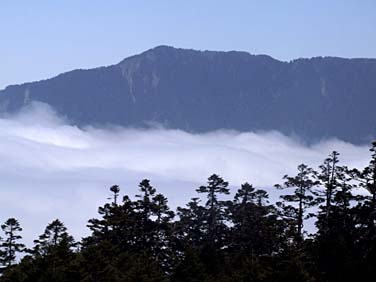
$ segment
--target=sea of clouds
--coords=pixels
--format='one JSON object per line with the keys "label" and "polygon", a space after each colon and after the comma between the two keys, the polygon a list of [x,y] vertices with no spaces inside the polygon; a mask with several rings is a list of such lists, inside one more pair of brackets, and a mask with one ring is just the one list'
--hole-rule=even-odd
{"label": "sea of clouds", "polygon": [[205,134],[193,134],[178,130],[169,130],[161,128],[147,129],[117,128],[80,128],[71,125],[58,115],[46,104],[34,103],[17,114],[0,118],[0,221],[4,222],[8,217],[16,217],[21,222],[25,242],[30,246],[33,239],[42,233],[46,224],[57,218],[61,219],[77,239],[89,233],[85,226],[88,219],[96,216],[97,207],[107,201],[110,196],[109,187],[114,184],[120,185],[123,194],[133,195],[137,193],[137,185],[144,178],[149,178],[157,189],[168,197],[172,206],[183,205],[195,194],[195,188],[205,183],[207,177],[215,172],[230,182],[232,191],[236,190],[240,184],[247,181],[260,188],[266,189],[272,197],[278,195],[272,185],[281,182],[282,175],[295,173],[297,165],[303,162],[316,168],[332,150],[341,152],[341,163],[354,167],[363,168],[369,161],[370,155],[367,146],[357,146],[334,139],[307,146],[297,140],[275,132],[254,133],[250,132],[243,133],[228,131],[218,131]]}

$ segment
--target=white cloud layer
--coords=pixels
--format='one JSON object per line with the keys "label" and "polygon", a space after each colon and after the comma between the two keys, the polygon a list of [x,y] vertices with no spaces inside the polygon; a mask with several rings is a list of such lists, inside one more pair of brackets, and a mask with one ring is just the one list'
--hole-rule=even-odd
{"label": "white cloud layer", "polygon": [[78,238],[88,232],[85,227],[87,219],[94,217],[98,206],[105,202],[109,195],[108,188],[114,184],[120,184],[123,193],[132,195],[136,194],[138,182],[144,178],[150,178],[155,187],[167,196],[173,206],[185,204],[195,193],[194,189],[203,183],[210,174],[217,173],[230,182],[234,190],[243,182],[248,181],[258,187],[266,188],[272,196],[275,192],[272,186],[280,181],[283,174],[294,174],[296,166],[303,162],[316,168],[333,149],[341,152],[341,162],[351,167],[362,167],[368,163],[370,155],[366,146],[357,146],[337,140],[330,140],[310,146],[306,146],[293,139],[276,132],[256,133],[242,133],[227,131],[220,131],[204,134],[192,134],[177,130],[155,129],[144,130],[119,128],[105,129],[90,128],[82,129],[69,125],[62,119],[56,116],[52,109],[42,104],[35,104],[16,115],[0,118],[0,222],[11,216],[19,219],[24,229],[23,234],[28,245],[42,232],[47,223],[58,217],[65,222],[72,234]]}

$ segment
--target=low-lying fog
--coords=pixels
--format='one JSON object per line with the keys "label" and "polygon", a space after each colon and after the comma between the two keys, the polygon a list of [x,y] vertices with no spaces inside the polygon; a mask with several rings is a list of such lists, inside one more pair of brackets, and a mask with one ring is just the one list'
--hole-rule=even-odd
{"label": "low-lying fog", "polygon": [[368,163],[370,156],[367,146],[357,146],[337,140],[329,140],[307,147],[293,139],[276,132],[254,133],[250,132],[244,133],[220,131],[203,134],[192,134],[177,130],[156,129],[142,130],[127,128],[113,128],[109,129],[87,128],[83,130],[70,125],[56,115],[52,109],[43,104],[34,104],[16,115],[0,118],[0,221],[4,222],[8,217],[17,217],[23,228],[24,241],[30,246],[33,239],[43,232],[45,225],[56,218],[61,219],[77,239],[88,233],[85,226],[88,219],[95,216],[97,207],[105,202],[110,195],[108,188],[115,183],[121,186],[122,192],[134,195],[137,191],[137,184],[144,178],[150,178],[155,187],[167,196],[172,206],[183,205],[195,194],[194,189],[205,182],[210,174],[217,173],[230,183],[233,191],[242,183],[246,181],[267,190],[271,196],[275,195],[273,184],[281,182],[281,177],[285,174],[294,174],[297,164],[305,163],[316,168],[333,149],[341,152],[341,162],[351,167],[362,167]]}

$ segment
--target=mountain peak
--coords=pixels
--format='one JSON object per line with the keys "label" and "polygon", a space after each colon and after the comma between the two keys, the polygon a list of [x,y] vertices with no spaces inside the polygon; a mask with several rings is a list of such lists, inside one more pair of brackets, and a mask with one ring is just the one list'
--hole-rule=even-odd
{"label": "mountain peak", "polygon": [[376,116],[373,106],[376,102],[376,60],[351,60],[332,58],[323,58],[301,59],[290,62],[282,62],[265,55],[252,55],[246,52],[230,51],[200,51],[160,45],[137,55],[127,58],[118,64],[107,67],[69,72],[47,80],[12,86],[0,91],[0,112],[15,112],[31,101],[40,101],[51,105],[59,112],[78,125],[109,124],[137,127],[147,126],[150,122],[159,123],[167,127],[197,132],[204,132],[221,129],[232,129],[240,131],[267,130],[278,130],[287,134],[294,134],[314,140],[331,137],[337,137],[346,141],[357,142],[366,142],[375,136]]}

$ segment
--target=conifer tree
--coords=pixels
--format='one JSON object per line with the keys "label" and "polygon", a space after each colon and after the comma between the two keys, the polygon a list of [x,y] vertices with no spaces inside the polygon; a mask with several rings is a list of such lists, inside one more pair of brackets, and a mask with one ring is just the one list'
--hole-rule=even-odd
{"label": "conifer tree", "polygon": [[314,171],[313,169],[304,164],[300,164],[298,167],[298,174],[292,177],[287,175],[284,176],[285,181],[283,185],[275,185],[277,189],[283,189],[290,188],[294,189],[293,194],[289,194],[280,196],[285,202],[294,204],[296,205],[286,205],[283,203],[278,204],[283,210],[285,214],[288,218],[292,219],[292,222],[295,227],[295,238],[296,242],[301,242],[303,239],[303,232],[304,220],[309,218],[314,215],[311,213],[307,213],[308,209],[318,204],[315,198],[315,192],[313,189],[320,183],[313,179]]}
{"label": "conifer tree", "polygon": [[220,239],[218,234],[224,230],[220,230],[226,227],[223,224],[223,222],[226,218],[225,208],[226,208],[227,201],[219,200],[218,197],[223,195],[227,195],[230,193],[228,187],[228,182],[224,181],[219,175],[213,174],[208,179],[206,186],[201,186],[196,190],[198,193],[202,193],[206,194],[207,200],[205,206],[207,210],[207,217],[206,221],[207,227],[207,235],[209,236],[209,240],[215,242]]}
{"label": "conifer tree", "polygon": [[79,272],[76,269],[77,272],[72,274],[72,270],[74,269],[74,261],[76,257],[73,248],[77,246],[72,236],[67,232],[67,228],[58,218],[47,225],[43,234],[40,235],[38,239],[34,240],[34,247],[31,251],[34,260],[34,264],[39,266],[39,269],[35,269],[34,275],[40,276],[42,281],[58,282],[63,281],[71,281],[75,279],[79,276]]}
{"label": "conifer tree", "polygon": [[146,179],[145,179],[140,182],[139,187],[139,191],[142,193],[135,196],[140,199],[137,202],[138,206],[138,210],[142,215],[143,220],[143,224],[144,224],[146,228],[152,214],[153,208],[153,204],[152,200],[156,193],[156,189],[150,184],[150,180]]}
{"label": "conifer tree", "polygon": [[4,266],[9,267],[15,262],[17,253],[23,252],[25,248],[25,245],[19,242],[23,237],[18,233],[22,231],[22,229],[17,219],[13,218],[9,218],[5,223],[1,225],[1,228],[5,234],[5,238],[0,245],[2,252],[1,262]]}
{"label": "conifer tree", "polygon": [[268,193],[263,190],[256,190],[250,183],[244,183],[235,195],[232,207],[231,208],[231,221],[233,225],[231,235],[232,243],[235,244],[231,247],[238,252],[245,252],[252,255],[267,255],[278,249],[279,240],[277,235],[281,227],[277,219],[277,214],[272,205],[268,205]]}
{"label": "conifer tree", "polygon": [[175,224],[175,234],[181,243],[184,247],[193,248],[195,249],[202,245],[204,238],[205,230],[204,226],[205,219],[205,215],[206,211],[204,207],[200,205],[200,199],[196,197],[197,198],[192,198],[190,202],[184,207],[177,207],[177,213],[179,220]]}
{"label": "conifer tree", "polygon": [[76,244],[73,237],[67,233],[67,229],[63,223],[58,219],[56,219],[47,225],[43,234],[39,236],[39,238],[34,241],[35,247],[34,245],[33,254],[43,256],[49,255],[59,250],[63,249],[68,252],[72,250],[72,248],[76,246]]}
{"label": "conifer tree", "polygon": [[114,185],[110,187],[110,190],[113,194],[113,204],[116,205],[117,205],[117,201],[120,191],[120,187],[118,185]]}
{"label": "conifer tree", "polygon": [[374,141],[370,150],[371,154],[371,159],[368,166],[361,171],[357,169],[353,169],[349,171],[350,175],[356,180],[360,183],[360,187],[365,188],[369,192],[370,196],[368,198],[370,212],[369,210],[369,228],[374,230],[376,219],[376,141]]}
{"label": "conifer tree", "polygon": [[174,212],[169,209],[167,198],[161,194],[158,194],[153,197],[153,216],[155,217],[154,238],[154,243],[153,250],[155,257],[156,262],[159,264],[164,271],[170,271],[172,262],[172,248],[171,243],[172,229],[171,222],[174,217]]}
{"label": "conifer tree", "polygon": [[224,257],[224,252],[221,250],[227,245],[226,243],[229,233],[228,234],[229,229],[226,223],[229,217],[229,210],[230,202],[219,198],[230,193],[228,187],[228,182],[224,181],[220,176],[213,174],[208,178],[206,186],[200,186],[196,191],[199,193],[206,194],[207,201],[205,202],[203,221],[201,222],[204,232],[204,243],[200,249],[200,256],[203,263],[205,265],[207,274],[213,278],[210,279],[219,279],[221,267]]}
{"label": "conifer tree", "polygon": [[338,178],[341,177],[340,173],[342,172],[338,166],[339,158],[338,160],[339,152],[333,151],[324,161],[319,167],[321,171],[317,176],[324,188],[324,193],[323,193],[325,205],[323,207],[325,214],[325,218],[327,222],[330,216],[331,208],[338,184]]}
{"label": "conifer tree", "polygon": [[83,281],[102,281],[106,279],[110,281],[118,279],[121,275],[121,270],[117,268],[118,258],[128,245],[129,236],[125,236],[126,227],[121,226],[128,221],[127,209],[131,204],[131,211],[134,207],[128,197],[124,197],[122,205],[118,205],[118,196],[121,188],[116,185],[110,187],[110,192],[114,193],[114,197],[110,199],[112,203],[107,203],[98,208],[99,218],[93,218],[88,221],[88,228],[92,231],[91,235],[82,239],[81,246],[81,256],[84,263],[81,272],[84,278]]}

